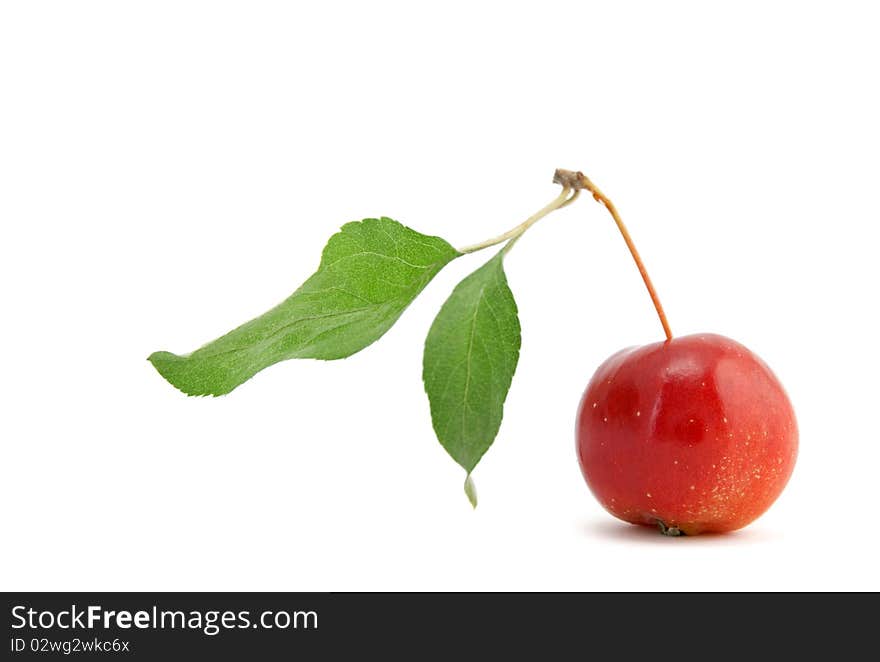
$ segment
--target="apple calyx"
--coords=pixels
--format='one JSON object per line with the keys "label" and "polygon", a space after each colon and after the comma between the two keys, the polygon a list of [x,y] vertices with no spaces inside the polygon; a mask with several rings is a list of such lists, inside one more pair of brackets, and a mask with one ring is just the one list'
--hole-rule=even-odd
{"label": "apple calyx", "polygon": [[663,520],[658,518],[656,521],[659,530],[662,535],[672,537],[678,537],[687,535],[681,530],[677,527],[671,527],[667,526]]}

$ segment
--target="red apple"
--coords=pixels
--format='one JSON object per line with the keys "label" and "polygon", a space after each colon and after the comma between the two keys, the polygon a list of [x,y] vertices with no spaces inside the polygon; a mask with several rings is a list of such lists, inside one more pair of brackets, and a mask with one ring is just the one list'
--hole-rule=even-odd
{"label": "red apple", "polygon": [[780,494],[792,473],[798,449],[798,433],[794,412],[782,385],[767,365],[743,345],[720,335],[698,334],[624,350],[611,356],[597,369],[580,402],[576,427],[577,448],[581,469],[593,494],[610,513],[627,522],[658,527],[665,533],[692,535],[705,532],[727,532],[743,527],[765,512]]}
{"label": "red apple", "polygon": [[667,341],[621,351],[611,357],[597,369],[581,400],[576,425],[577,450],[582,471],[594,495],[611,514],[630,523],[655,526],[668,535],[731,531],[745,526],[766,511],[784,489],[797,459],[798,435],[793,408],[781,384],[766,364],[744,346],[723,336],[708,334],[674,338],[664,311],[643,262],[622,219],[610,199],[581,172],[558,170],[554,179],[578,191],[586,190],[610,212],[642,277],[664,331]]}

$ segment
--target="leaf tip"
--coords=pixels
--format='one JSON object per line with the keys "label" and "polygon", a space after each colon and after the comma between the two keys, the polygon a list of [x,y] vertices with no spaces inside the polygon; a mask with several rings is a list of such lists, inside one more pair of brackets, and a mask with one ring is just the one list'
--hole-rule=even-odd
{"label": "leaf tip", "polygon": [[161,361],[163,355],[168,354],[168,352],[160,351],[155,351],[150,354],[147,358],[147,362],[148,361],[155,366],[157,361]]}
{"label": "leaf tip", "polygon": [[174,387],[188,396],[217,396],[225,394],[228,390],[224,391],[214,388],[193,379],[186,371],[187,357],[178,355],[165,351],[158,351],[152,353],[147,359],[164,379]]}
{"label": "leaf tip", "polygon": [[147,361],[152,364],[157,371],[164,376],[163,370],[165,370],[170,360],[173,360],[174,355],[166,351],[156,351],[147,356]]}
{"label": "leaf tip", "polygon": [[472,508],[476,509],[478,501],[476,488],[470,473],[468,473],[464,485],[464,490],[467,497],[472,507]]}

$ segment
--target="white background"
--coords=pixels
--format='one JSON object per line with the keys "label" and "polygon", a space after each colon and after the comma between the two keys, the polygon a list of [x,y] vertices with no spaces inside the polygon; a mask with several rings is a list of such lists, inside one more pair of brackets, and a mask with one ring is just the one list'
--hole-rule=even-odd
{"label": "white background", "polygon": [[[593,3],[7,2],[0,11],[0,278],[3,282],[0,589],[114,590],[879,589],[878,546],[877,315],[880,127],[878,18],[869,2]],[[639,246],[677,334],[716,331],[740,340],[768,361],[786,385],[799,417],[802,447],[794,476],[780,500],[758,522],[731,536],[670,539],[615,521],[590,496],[577,466],[572,433],[577,402],[594,368],[617,348],[659,340],[662,332],[624,245],[605,211],[587,198],[537,224],[510,254],[506,269],[520,309],[524,344],[499,437],[474,474],[482,502],[473,513],[462,491],[463,472],[435,441],[420,378],[422,341],[434,314],[456,282],[488,256],[459,259],[436,278],[385,338],[350,360],[277,364],[223,399],[189,399],[169,386],[145,360],[152,350],[189,351],[276,304],[313,272],[325,240],[345,221],[383,214],[462,246],[511,228],[558,193],[550,180],[555,167],[582,169],[616,202]]]}

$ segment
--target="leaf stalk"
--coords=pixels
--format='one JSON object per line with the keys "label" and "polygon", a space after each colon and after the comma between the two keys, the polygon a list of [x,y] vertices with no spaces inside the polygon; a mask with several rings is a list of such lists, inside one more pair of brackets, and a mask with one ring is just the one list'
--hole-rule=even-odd
{"label": "leaf stalk", "polygon": [[563,189],[557,197],[523,222],[510,230],[494,238],[458,249],[459,253],[466,254],[476,252],[511,240],[504,250],[509,251],[515,241],[531,226],[554,211],[568,205],[577,198],[578,191],[572,192],[572,187],[563,184]]}

